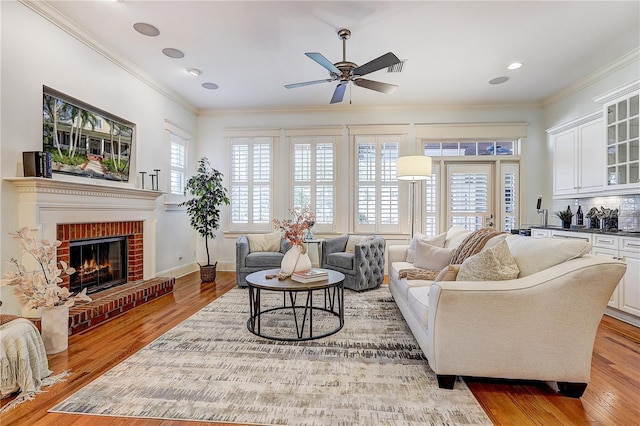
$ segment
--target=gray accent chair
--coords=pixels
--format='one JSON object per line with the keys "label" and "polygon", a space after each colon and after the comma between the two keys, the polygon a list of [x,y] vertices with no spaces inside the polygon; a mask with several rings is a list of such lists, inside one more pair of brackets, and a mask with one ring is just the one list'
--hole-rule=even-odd
{"label": "gray accent chair", "polygon": [[349,236],[343,236],[323,241],[322,243],[321,258],[321,267],[327,269],[338,271],[345,275],[344,287],[352,290],[361,291],[376,288],[383,282],[384,277],[386,240],[383,237],[377,236],[370,240],[364,241],[356,245],[353,253],[346,253],[345,250]]}
{"label": "gray accent chair", "polygon": [[251,273],[268,269],[280,268],[283,256],[290,248],[289,241],[285,239],[281,240],[279,252],[256,252],[250,253],[248,236],[240,236],[236,242],[236,281],[239,287],[247,287],[246,277]]}

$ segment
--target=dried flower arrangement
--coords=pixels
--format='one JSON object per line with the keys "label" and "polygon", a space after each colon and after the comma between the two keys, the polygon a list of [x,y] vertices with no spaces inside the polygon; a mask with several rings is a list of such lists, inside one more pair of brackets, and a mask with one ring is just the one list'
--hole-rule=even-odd
{"label": "dried flower arrangement", "polygon": [[34,270],[28,271],[22,262],[12,257],[9,262],[16,266],[17,272],[7,272],[0,284],[15,286],[15,292],[23,306],[28,308],[51,307],[60,305],[73,306],[76,301],[91,301],[90,297],[86,295],[86,289],[74,295],[67,288],[58,286],[63,281],[60,277],[63,272],[69,275],[76,273],[74,269],[61,260],[59,269],[56,257],[56,248],[61,245],[60,241],[36,240],[31,234],[28,228],[24,227],[18,231],[10,233],[15,239],[19,240],[24,254],[29,254],[38,263]]}
{"label": "dried flower arrangement", "polygon": [[281,220],[277,219],[273,219],[274,227],[279,229],[284,232],[283,238],[288,239],[291,246],[297,245],[301,247],[303,254],[306,250],[304,242],[306,233],[308,232],[315,222],[315,215],[308,206],[303,209],[298,207],[293,209],[289,209],[293,219],[285,219]]}

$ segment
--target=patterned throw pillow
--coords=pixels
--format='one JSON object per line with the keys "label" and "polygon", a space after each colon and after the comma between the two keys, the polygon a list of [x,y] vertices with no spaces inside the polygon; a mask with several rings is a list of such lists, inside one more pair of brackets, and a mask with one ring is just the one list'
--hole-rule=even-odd
{"label": "patterned throw pillow", "polygon": [[493,247],[482,251],[468,258],[460,265],[460,269],[455,280],[466,281],[494,281],[514,279],[518,277],[519,270],[514,258],[510,253],[508,244],[504,240]]}

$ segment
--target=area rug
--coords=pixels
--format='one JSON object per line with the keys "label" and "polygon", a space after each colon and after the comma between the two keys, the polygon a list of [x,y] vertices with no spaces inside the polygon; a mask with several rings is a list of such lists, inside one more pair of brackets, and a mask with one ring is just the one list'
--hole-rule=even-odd
{"label": "area rug", "polygon": [[[360,293],[345,291],[345,325],[338,333],[322,339],[300,342],[277,342],[253,335],[245,328],[249,310],[248,290],[236,288],[216,300],[50,410],[51,412],[143,418],[278,425],[483,425],[491,422],[465,384],[458,379],[453,390],[439,389],[435,378],[386,287]],[[275,332],[292,328],[292,314],[275,311],[261,324]],[[335,327],[335,317],[321,315],[314,319],[314,330]],[[282,297],[268,297],[264,291],[262,304],[282,304]]]}

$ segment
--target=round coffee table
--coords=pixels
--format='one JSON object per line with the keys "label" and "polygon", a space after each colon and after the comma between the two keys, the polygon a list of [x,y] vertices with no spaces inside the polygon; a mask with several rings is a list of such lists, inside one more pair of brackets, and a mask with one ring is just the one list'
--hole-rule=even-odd
{"label": "round coffee table", "polygon": [[[271,278],[266,277],[278,275],[281,269],[270,269],[249,274],[246,278],[248,284],[250,304],[250,317],[247,322],[247,327],[249,331],[258,336],[279,341],[301,341],[322,338],[336,333],[344,326],[344,282],[345,276],[340,272],[328,270],[328,279],[309,283],[301,283],[288,278],[280,281],[277,277]],[[293,314],[293,322],[295,326],[295,336],[291,337],[275,336],[267,334],[261,330],[261,317],[270,312],[290,310]],[[314,335],[313,324],[314,311],[321,311],[337,317],[337,328]],[[283,305],[269,308],[261,306],[261,294],[262,290],[283,293]],[[324,294],[323,301],[317,301],[314,307],[313,293],[321,290]],[[297,304],[298,293],[305,293],[304,304]],[[303,314],[300,320],[298,314]]]}

